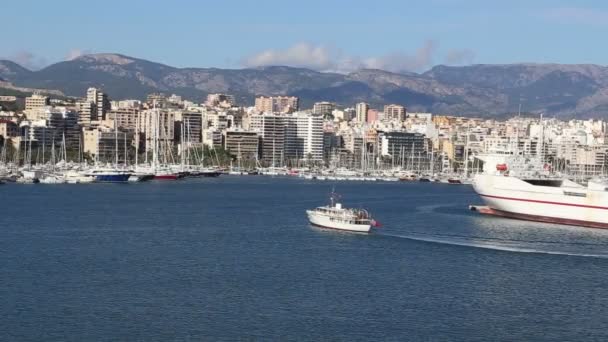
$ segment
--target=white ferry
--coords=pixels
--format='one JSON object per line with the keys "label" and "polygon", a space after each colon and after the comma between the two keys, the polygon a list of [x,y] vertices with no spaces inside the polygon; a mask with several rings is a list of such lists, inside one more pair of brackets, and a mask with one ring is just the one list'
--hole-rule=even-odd
{"label": "white ferry", "polygon": [[483,214],[526,220],[599,228],[608,228],[608,184],[602,182],[590,181],[586,187],[535,166],[539,164],[534,162],[533,158],[522,161],[526,157],[516,156],[494,156],[482,156],[485,163],[484,172],[475,176],[473,185],[475,190],[487,205],[483,207],[472,206],[471,209],[476,210]]}

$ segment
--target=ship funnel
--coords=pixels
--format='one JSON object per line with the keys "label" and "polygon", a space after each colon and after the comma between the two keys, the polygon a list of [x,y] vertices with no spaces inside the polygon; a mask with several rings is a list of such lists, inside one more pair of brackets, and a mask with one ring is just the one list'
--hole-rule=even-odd
{"label": "ship funnel", "polygon": [[341,209],[342,207],[341,203],[336,203],[335,206],[336,209]]}

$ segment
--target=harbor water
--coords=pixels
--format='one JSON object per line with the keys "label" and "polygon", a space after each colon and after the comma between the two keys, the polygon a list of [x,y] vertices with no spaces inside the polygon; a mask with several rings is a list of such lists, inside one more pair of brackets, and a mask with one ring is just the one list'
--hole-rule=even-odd
{"label": "harbor water", "polygon": [[[606,341],[608,337],[608,231],[484,217],[467,210],[468,205],[482,203],[470,186],[411,182],[321,182],[298,178],[253,176],[224,176],[215,178],[133,184],[30,185],[7,184],[0,187],[0,316],[0,336],[7,341],[132,341],[269,340],[510,341]],[[309,226],[304,210],[325,204],[333,185],[346,206],[368,208],[383,226],[369,235],[325,230]]]}

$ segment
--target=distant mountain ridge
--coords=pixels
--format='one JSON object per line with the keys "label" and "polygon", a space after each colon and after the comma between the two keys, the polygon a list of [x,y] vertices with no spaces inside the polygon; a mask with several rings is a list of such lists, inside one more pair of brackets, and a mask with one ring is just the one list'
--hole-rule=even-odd
{"label": "distant mountain ridge", "polygon": [[179,68],[118,54],[105,53],[80,56],[73,60],[56,63],[38,71],[31,71],[11,61],[0,61],[0,79],[19,87],[54,89],[71,96],[84,96],[87,88],[93,86],[103,88],[113,99],[144,98],[148,93],[157,92],[174,93],[200,102],[207,93],[222,92],[234,94],[243,104],[251,104],[256,95],[295,95],[300,97],[303,106],[311,106],[313,102],[326,100],[349,106],[362,100],[377,106],[390,103],[405,104],[410,111],[430,111],[436,113],[490,117],[515,112],[521,104],[523,110],[561,117],[608,117],[608,68],[600,65],[524,64],[453,66],[439,65],[424,73],[396,73],[380,70],[363,69],[347,74],[318,72],[309,69],[280,66],[240,69],[196,68]]}

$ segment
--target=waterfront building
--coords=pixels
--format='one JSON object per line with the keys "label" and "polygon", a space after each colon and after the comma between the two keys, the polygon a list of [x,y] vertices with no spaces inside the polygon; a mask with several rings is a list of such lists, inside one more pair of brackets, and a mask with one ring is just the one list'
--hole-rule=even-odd
{"label": "waterfront building", "polygon": [[176,121],[181,122],[181,128],[183,131],[182,135],[184,140],[191,143],[202,143],[202,113],[194,111],[186,111],[181,113],[180,118],[176,117]]}
{"label": "waterfront building", "polygon": [[249,159],[254,160],[259,157],[260,139],[258,132],[239,129],[235,129],[231,130],[224,131],[224,148],[238,158],[245,160]]}
{"label": "waterfront building", "polygon": [[222,131],[216,129],[212,127],[213,128],[209,128],[203,129],[202,134],[202,139],[203,145],[205,145],[209,147],[210,148],[222,147],[222,142],[223,138]]}
{"label": "waterfront building", "polygon": [[80,125],[78,123],[78,114],[76,111],[63,107],[57,107],[53,108],[49,107],[46,125],[54,130],[55,134],[54,141],[55,139],[55,145],[60,146],[61,141],[65,141],[66,148],[76,148],[80,145],[81,129]]}
{"label": "waterfront building", "polygon": [[427,145],[426,138],[423,134],[406,132],[378,132],[378,143],[380,152],[382,156],[386,156],[394,158],[400,155],[425,155],[427,152]]}
{"label": "waterfront building", "polygon": [[46,107],[30,110],[28,119],[21,122],[20,126],[22,127],[23,140],[31,141],[34,146],[44,146],[50,148],[53,144],[58,147],[65,141],[66,147],[77,147],[80,141],[80,127],[78,124],[78,113],[72,110],[64,107],[56,107],[46,106]]}
{"label": "waterfront building", "polygon": [[332,131],[323,131],[323,156],[324,160],[329,160],[332,154],[332,152],[341,147],[341,137],[337,135]]}
{"label": "waterfront building", "polygon": [[285,140],[285,158],[289,159],[313,161],[319,161],[323,160],[323,116],[304,112],[298,112],[286,117]]}
{"label": "waterfront building", "polygon": [[85,128],[83,131],[83,152],[91,155],[98,161],[102,163],[114,163],[117,158],[119,163],[127,163],[129,153],[130,145],[133,140],[133,133],[125,132],[118,130],[111,129],[107,127],[96,127],[94,128]]}
{"label": "waterfront building", "polygon": [[270,114],[253,114],[250,119],[251,130],[258,132],[261,136],[262,142],[260,150],[261,159],[268,163],[274,162],[274,166],[281,165],[284,159],[284,155],[286,119],[284,115]]}

